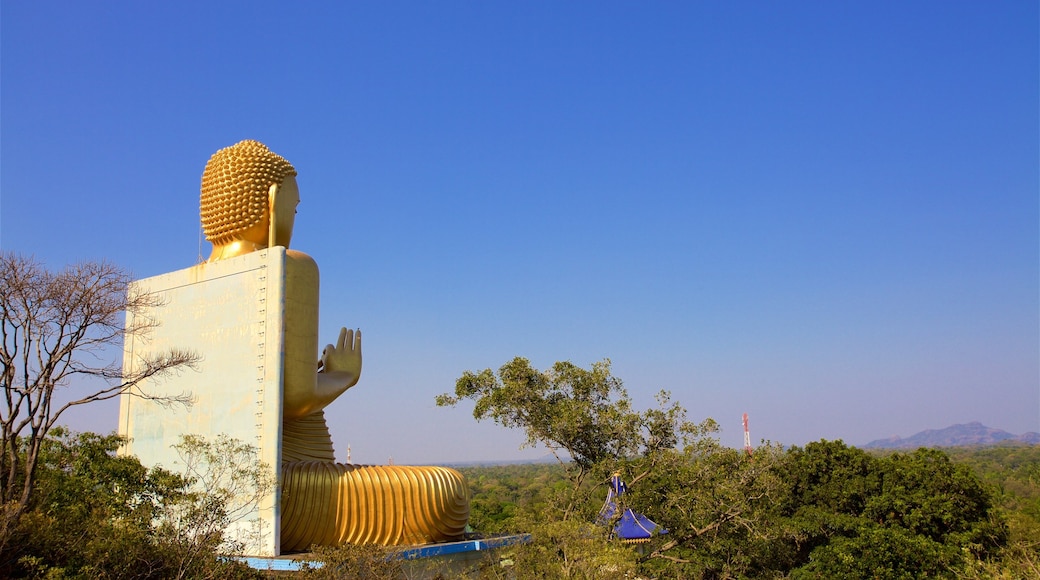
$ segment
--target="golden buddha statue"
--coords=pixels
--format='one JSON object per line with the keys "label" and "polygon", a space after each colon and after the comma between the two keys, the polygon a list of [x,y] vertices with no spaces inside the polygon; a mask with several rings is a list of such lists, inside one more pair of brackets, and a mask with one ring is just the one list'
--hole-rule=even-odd
{"label": "golden buddha statue", "polygon": [[281,551],[303,551],[314,545],[336,545],[348,543],[393,545],[418,544],[462,539],[468,516],[468,489],[460,472],[443,467],[369,466],[336,463],[331,438],[324,416],[324,408],[359,380],[362,365],[361,332],[341,328],[336,345],[327,345],[318,359],[318,267],[309,255],[288,249],[300,196],[292,164],[257,141],[244,141],[214,153],[203,172],[200,209],[204,232],[214,249],[208,261],[222,260],[274,246],[286,247],[286,298],[284,328],[281,523]]}

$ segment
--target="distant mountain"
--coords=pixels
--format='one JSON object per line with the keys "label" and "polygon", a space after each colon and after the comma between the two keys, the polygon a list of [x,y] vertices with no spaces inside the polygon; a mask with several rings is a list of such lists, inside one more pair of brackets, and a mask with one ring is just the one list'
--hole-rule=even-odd
{"label": "distant mountain", "polygon": [[872,441],[862,448],[867,449],[915,449],[919,447],[951,447],[989,445],[1005,442],[1016,442],[1028,444],[1040,444],[1040,433],[1032,432],[1017,436],[1002,430],[989,428],[978,422],[973,422],[966,424],[955,425],[943,429],[923,431],[907,438],[894,437]]}

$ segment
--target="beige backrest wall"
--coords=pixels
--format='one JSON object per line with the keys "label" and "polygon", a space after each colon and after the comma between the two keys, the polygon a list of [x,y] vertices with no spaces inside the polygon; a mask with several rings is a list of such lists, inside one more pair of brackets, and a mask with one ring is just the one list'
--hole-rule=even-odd
{"label": "beige backrest wall", "polygon": [[[123,452],[136,455],[146,466],[161,466],[177,473],[184,470],[175,448],[182,434],[195,434],[211,440],[222,433],[255,446],[275,481],[280,463],[283,331],[282,323],[285,306],[285,248],[277,247],[137,281],[136,287],[162,296],[164,304],[140,315],[152,317],[159,324],[146,339],[128,339],[124,347],[124,372],[130,371],[141,356],[173,348],[190,349],[202,356],[198,371],[186,370],[174,376],[142,383],[143,392],[154,395],[191,394],[195,402],[188,408],[179,405],[165,407],[143,398],[124,394],[121,398],[118,432],[130,439]],[[231,538],[245,542],[249,555],[268,556],[279,555],[279,493],[276,485],[257,509],[228,529]]]}

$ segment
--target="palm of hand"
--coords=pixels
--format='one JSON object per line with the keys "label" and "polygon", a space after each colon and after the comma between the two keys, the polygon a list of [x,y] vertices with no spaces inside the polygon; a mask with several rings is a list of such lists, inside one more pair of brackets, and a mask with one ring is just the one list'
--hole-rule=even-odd
{"label": "palm of hand", "polygon": [[324,350],[319,365],[322,373],[348,373],[354,376],[355,383],[360,374],[362,366],[361,335],[360,330],[356,331],[342,328],[336,345],[327,345]]}

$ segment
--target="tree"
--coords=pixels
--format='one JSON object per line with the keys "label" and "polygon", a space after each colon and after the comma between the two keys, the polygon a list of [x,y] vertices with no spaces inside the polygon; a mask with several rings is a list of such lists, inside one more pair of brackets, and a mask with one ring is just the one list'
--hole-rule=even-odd
{"label": "tree", "polygon": [[910,454],[897,453],[879,458],[839,441],[809,443],[804,449],[792,448],[778,473],[789,486],[789,494],[779,509],[795,535],[795,577],[829,577],[838,574],[851,577],[897,578],[934,576],[938,570],[949,576],[995,556],[1007,539],[1007,527],[995,506],[992,492],[965,466],[954,465],[942,451],[922,449]]}
{"label": "tree", "polygon": [[784,493],[783,483],[774,471],[783,451],[776,445],[760,445],[751,458],[743,450],[724,447],[705,432],[687,437],[681,450],[664,450],[655,457],[652,469],[647,470],[643,465],[648,459],[632,464],[631,469],[647,471],[647,476],[638,484],[630,486],[626,499],[634,509],[645,514],[668,532],[652,539],[644,551],[640,570],[645,576],[661,578],[716,578],[769,577],[772,571],[784,568],[791,558],[783,549],[786,528],[778,524],[776,505]]}
{"label": "tree", "polygon": [[604,483],[620,461],[675,445],[680,431],[687,425],[684,408],[670,402],[668,394],[664,392],[657,395],[661,408],[641,413],[633,409],[632,402],[620,379],[611,375],[609,360],[594,363],[591,369],[584,369],[570,362],[556,362],[549,371],[537,371],[526,358],[517,357],[500,368],[497,375],[488,369],[478,373],[467,371],[456,381],[455,395],[443,394],[436,398],[437,406],[454,406],[464,400],[472,400],[475,404],[473,415],[478,421],[489,418],[504,427],[522,429],[526,436],[525,446],[545,445],[568,470],[568,478],[572,484],[570,501],[566,502],[563,518],[567,519],[578,499],[577,494],[590,473],[595,472]]}
{"label": "tree", "polygon": [[[173,533],[174,522],[168,516],[171,506],[195,506],[197,512],[205,508],[223,512],[228,510],[224,503],[192,488],[187,477],[157,467],[148,469],[135,457],[115,453],[124,440],[117,435],[71,434],[58,426],[48,435],[40,454],[37,481],[30,508],[19,521],[7,549],[0,552],[0,577],[95,578],[259,578],[259,574],[217,550],[220,534],[211,537],[203,550],[186,533]],[[218,442],[219,453],[227,455],[242,444]]]}
{"label": "tree", "polygon": [[993,517],[995,502],[992,490],[983,484],[968,466],[955,464],[941,450],[920,448],[912,453],[896,453],[882,459],[880,492],[868,502],[863,513],[867,517],[887,527],[897,527],[946,545],[952,545],[979,558],[986,558],[1007,540],[1006,524],[1001,518]]}
{"label": "tree", "polygon": [[[65,411],[73,407],[110,399],[125,393],[148,397],[139,387],[143,380],[194,367],[199,357],[188,350],[172,350],[152,356],[136,365],[134,372],[123,376],[120,345],[129,337],[144,338],[155,323],[142,316],[127,317],[135,322],[124,328],[123,316],[161,303],[160,297],[135,290],[128,273],[107,262],[86,262],[72,265],[59,272],[50,272],[32,258],[4,252],[0,254],[0,378],[5,395],[0,410],[0,550],[6,544],[11,529],[30,505],[40,453],[47,435]],[[166,404],[190,404],[190,393],[156,400]],[[59,388],[71,391],[61,401],[54,395]]]}
{"label": "tree", "polygon": [[119,456],[114,453],[123,440],[115,435],[103,436],[87,433],[75,435],[58,426],[49,433],[39,456],[35,487],[30,507],[13,528],[10,541],[0,565],[0,576],[15,577],[28,573],[34,576],[111,578],[113,570],[155,570],[162,558],[151,536],[151,522],[158,514],[157,507],[182,494],[183,478],[161,470],[147,470],[134,456]]}
{"label": "tree", "polygon": [[827,543],[815,549],[809,562],[805,565],[791,571],[790,577],[795,580],[825,578],[862,578],[904,580],[912,580],[920,578],[955,578],[954,572],[961,564],[961,557],[956,547],[943,544],[899,527],[871,527],[867,526],[852,536],[837,536]]}

